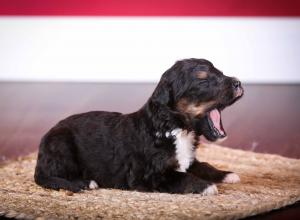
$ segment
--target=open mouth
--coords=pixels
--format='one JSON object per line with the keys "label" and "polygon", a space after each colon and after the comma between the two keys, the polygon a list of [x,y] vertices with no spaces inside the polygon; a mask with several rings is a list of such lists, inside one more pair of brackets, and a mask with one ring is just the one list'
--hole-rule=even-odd
{"label": "open mouth", "polygon": [[227,136],[222,124],[221,113],[218,109],[215,108],[207,113],[207,118],[209,130],[210,130],[209,135],[205,135],[207,139],[211,141],[215,141],[219,139],[225,138]]}

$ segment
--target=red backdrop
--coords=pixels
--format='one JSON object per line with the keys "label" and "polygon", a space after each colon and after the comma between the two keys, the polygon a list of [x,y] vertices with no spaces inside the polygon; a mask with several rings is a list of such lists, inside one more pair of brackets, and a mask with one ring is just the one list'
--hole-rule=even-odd
{"label": "red backdrop", "polygon": [[300,0],[0,0],[0,15],[67,15],[98,16],[300,16]]}

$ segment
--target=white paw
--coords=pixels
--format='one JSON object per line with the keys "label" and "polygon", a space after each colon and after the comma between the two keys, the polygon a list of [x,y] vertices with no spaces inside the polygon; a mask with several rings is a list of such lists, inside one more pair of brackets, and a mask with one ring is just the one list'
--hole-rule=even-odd
{"label": "white paw", "polygon": [[240,182],[240,178],[237,174],[233,173],[230,173],[226,175],[222,182],[225,183],[236,183]]}
{"label": "white paw", "polygon": [[98,184],[93,180],[91,180],[89,184],[89,188],[91,189],[95,189],[99,188]]}
{"label": "white paw", "polygon": [[202,195],[206,195],[204,196],[209,195],[217,195],[218,194],[218,190],[215,184],[208,186],[202,193]]}

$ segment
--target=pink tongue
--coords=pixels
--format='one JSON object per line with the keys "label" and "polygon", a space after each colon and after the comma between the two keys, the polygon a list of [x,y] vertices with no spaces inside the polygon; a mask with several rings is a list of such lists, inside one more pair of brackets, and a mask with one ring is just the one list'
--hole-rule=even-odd
{"label": "pink tongue", "polygon": [[224,135],[224,132],[222,128],[221,127],[221,117],[220,113],[217,109],[213,109],[215,110],[210,111],[210,117],[213,123],[214,127],[218,130],[221,135]]}

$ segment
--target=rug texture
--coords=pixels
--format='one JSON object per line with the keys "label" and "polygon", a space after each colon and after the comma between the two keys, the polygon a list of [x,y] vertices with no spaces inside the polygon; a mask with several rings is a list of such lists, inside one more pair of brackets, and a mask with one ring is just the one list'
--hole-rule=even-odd
{"label": "rug texture", "polygon": [[290,159],[275,155],[261,154],[231,149],[214,145],[200,146],[197,152],[197,156],[200,161],[206,161],[219,168],[234,171],[241,176],[241,182],[237,184],[218,184],[219,194],[215,196],[201,196],[196,194],[178,195],[162,193],[143,193],[139,192],[104,189],[93,190],[75,194],[65,191],[54,191],[41,188],[33,182],[33,174],[36,161],[36,154],[21,158],[17,161],[10,162],[0,167],[0,215],[19,218],[62,219],[170,219],[237,219],[276,209],[294,203],[300,199],[300,160]]}

